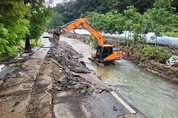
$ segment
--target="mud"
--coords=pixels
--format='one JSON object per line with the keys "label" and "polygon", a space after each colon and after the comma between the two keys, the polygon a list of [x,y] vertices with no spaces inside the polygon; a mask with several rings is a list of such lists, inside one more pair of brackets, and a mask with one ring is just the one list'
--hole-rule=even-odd
{"label": "mud", "polygon": [[[21,62],[19,66],[18,64],[18,69],[12,73],[8,75],[4,78],[4,82],[0,85],[0,116],[3,118],[20,118],[31,117],[29,110],[30,111],[33,105],[34,108],[38,107],[38,103],[37,105],[32,102],[37,100],[37,98],[33,96],[35,95],[32,93],[36,92],[37,87],[36,86],[40,78],[40,76],[37,76],[39,71],[43,68],[40,68],[41,65],[45,55],[43,55],[46,51],[49,51],[46,49],[41,49],[38,51],[44,56],[37,56],[33,55],[33,56],[27,58],[25,62]],[[40,99],[42,100],[37,102],[43,104],[39,104],[43,106],[46,104],[46,103],[44,99],[47,96],[45,96]],[[43,112],[35,111],[33,113],[35,117],[41,117],[37,115],[42,113]],[[43,90],[40,86],[40,88],[39,90]],[[42,93],[42,94],[46,95],[46,93]],[[50,106],[49,102],[47,106]],[[40,94],[35,94],[38,95],[42,95]],[[51,112],[47,112],[45,113],[49,113]],[[41,91],[40,92],[37,93],[41,93]]]}
{"label": "mud", "polygon": [[[0,87],[0,107],[0,113],[1,117],[5,117],[9,118],[13,117],[17,117],[21,118],[25,117],[26,105],[29,99],[29,97],[31,90],[32,85],[35,78],[33,76],[33,69],[31,68],[29,68],[29,73],[32,73],[30,74],[26,74],[25,69],[23,72],[19,70],[15,72],[14,72],[10,75],[5,78],[3,83]],[[20,77],[16,76],[18,72],[19,74],[20,72]]]}

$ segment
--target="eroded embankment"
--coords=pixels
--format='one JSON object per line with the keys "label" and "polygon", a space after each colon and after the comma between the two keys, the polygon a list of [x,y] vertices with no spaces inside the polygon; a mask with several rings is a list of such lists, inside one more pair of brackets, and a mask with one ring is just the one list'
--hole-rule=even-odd
{"label": "eroded embankment", "polygon": [[[0,86],[0,116],[3,118],[19,118],[34,117],[38,118],[43,117],[52,117],[51,113],[50,104],[51,99],[50,95],[47,91],[47,87],[49,83],[50,82],[46,82],[51,78],[46,78],[47,74],[45,70],[43,73],[39,73],[45,69],[43,68],[49,64],[46,64],[46,59],[44,63],[43,61],[44,57],[45,57],[48,50],[47,48],[43,48],[38,50],[35,54],[31,56],[27,56],[24,61],[26,62],[20,62],[12,65],[17,66],[17,70],[12,73],[10,73],[4,78],[3,82]],[[48,70],[50,69],[48,68],[44,68]]]}
{"label": "eroded embankment", "polygon": [[[175,83],[178,83],[178,64],[174,65],[175,66],[170,66],[164,63],[160,63],[159,61],[154,60],[150,60],[144,56],[142,49],[148,45],[146,44],[138,44],[134,45],[132,44],[128,44],[125,42],[116,38],[104,37],[106,42],[112,44],[116,47],[117,47],[123,51],[123,58],[133,62],[134,63],[144,69],[157,75],[167,79]],[[89,44],[88,37],[88,35],[83,35],[71,33],[68,33],[64,35],[65,37],[77,39],[81,40],[84,42]],[[177,47],[173,47],[163,46],[163,48],[164,48],[171,51],[171,52],[178,53],[177,51],[178,49]]]}

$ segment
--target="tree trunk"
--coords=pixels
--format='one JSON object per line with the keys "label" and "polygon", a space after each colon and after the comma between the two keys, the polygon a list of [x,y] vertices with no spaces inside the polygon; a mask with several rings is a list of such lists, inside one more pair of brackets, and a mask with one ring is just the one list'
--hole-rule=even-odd
{"label": "tree trunk", "polygon": [[25,53],[28,53],[32,52],[30,44],[30,40],[28,36],[26,37],[25,46]]}

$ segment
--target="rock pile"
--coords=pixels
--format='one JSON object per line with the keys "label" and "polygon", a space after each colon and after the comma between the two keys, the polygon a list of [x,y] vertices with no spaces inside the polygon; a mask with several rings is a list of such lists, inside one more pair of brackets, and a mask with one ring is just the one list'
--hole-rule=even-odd
{"label": "rock pile", "polygon": [[152,60],[153,61],[149,61],[145,60],[147,61],[142,62],[139,64],[138,65],[142,68],[151,72],[155,74],[165,78],[176,83],[178,83],[178,75],[177,71],[178,73],[178,68],[164,64],[158,63]]}
{"label": "rock pile", "polygon": [[[59,69],[56,73],[53,73],[54,79],[53,85],[52,89],[57,92],[58,91],[72,90],[77,93],[80,93],[85,95],[89,95],[93,93],[100,93],[104,91],[108,91],[109,90],[106,85],[99,83],[101,82],[95,82],[98,81],[98,78],[93,71],[86,67],[85,63],[82,61],[80,61],[80,58],[83,56],[77,52],[69,45],[65,42],[60,41],[60,42],[57,47],[58,48],[52,47],[48,53],[54,63],[58,65]],[[90,80],[93,76],[96,80],[96,81],[87,81],[87,77]]]}

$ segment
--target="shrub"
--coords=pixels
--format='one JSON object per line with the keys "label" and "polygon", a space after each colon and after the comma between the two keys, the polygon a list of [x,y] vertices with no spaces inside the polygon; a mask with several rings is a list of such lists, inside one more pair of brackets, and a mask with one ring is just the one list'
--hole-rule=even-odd
{"label": "shrub", "polygon": [[168,32],[164,33],[165,35],[173,37],[178,37],[178,32]]}
{"label": "shrub", "polygon": [[89,35],[89,39],[88,37],[90,43],[91,43],[93,47],[97,47],[97,42],[96,38],[92,35]]}
{"label": "shrub", "polygon": [[162,47],[158,46],[155,46],[157,47],[147,47],[143,48],[143,50],[141,51],[143,51],[145,56],[149,59],[153,59],[158,60],[162,62],[164,62],[172,56],[172,53],[170,51],[166,50],[165,51]]}
{"label": "shrub", "polygon": [[139,35],[139,34],[136,33],[133,35],[134,39],[134,43],[138,43],[136,42],[142,43],[146,43],[146,38],[144,38],[144,37]]}

